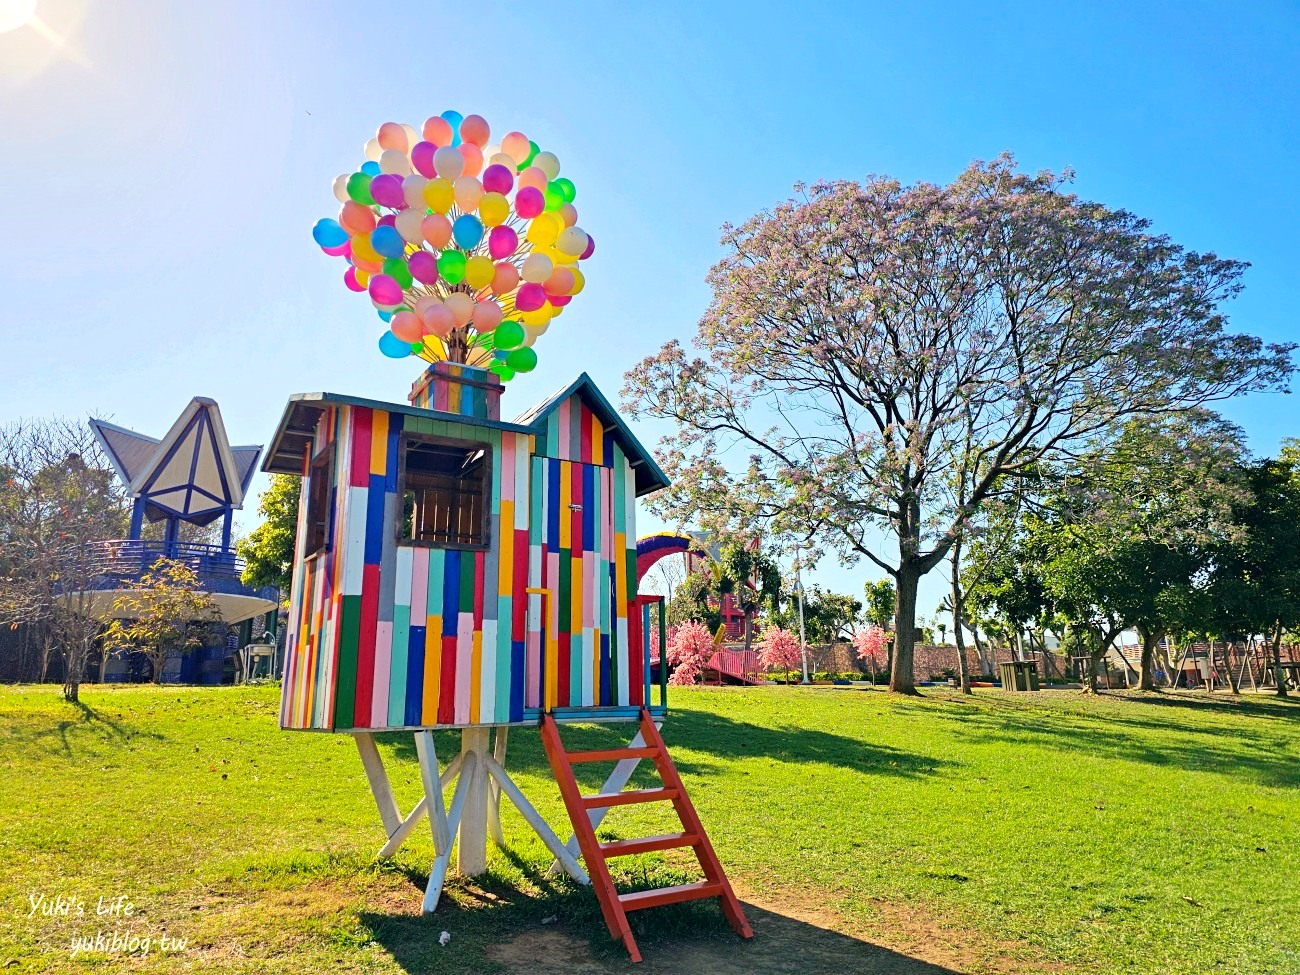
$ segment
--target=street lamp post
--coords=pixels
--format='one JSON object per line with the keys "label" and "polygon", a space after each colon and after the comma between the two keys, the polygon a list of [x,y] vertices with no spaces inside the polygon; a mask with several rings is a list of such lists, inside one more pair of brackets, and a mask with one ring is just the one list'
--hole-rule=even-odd
{"label": "street lamp post", "polygon": [[804,593],[801,580],[800,556],[797,555],[795,563],[796,581],[796,588],[799,598],[799,619],[802,666],[802,685],[811,685],[808,668],[808,662],[804,616]]}

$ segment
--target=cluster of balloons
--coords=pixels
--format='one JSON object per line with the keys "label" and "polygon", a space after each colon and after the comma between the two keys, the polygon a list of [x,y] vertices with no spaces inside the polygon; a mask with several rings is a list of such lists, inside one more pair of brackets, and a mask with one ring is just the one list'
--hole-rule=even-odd
{"label": "cluster of balloons", "polygon": [[365,145],[366,162],[356,172],[337,176],[332,187],[341,207],[337,217],[320,219],[312,237],[327,255],[345,258],[344,283],[350,290],[367,295],[388,327],[379,340],[380,351],[393,359],[416,355],[430,362],[447,360],[487,367],[506,381],[537,366],[534,343],[586,284],[578,264],[594,254],[595,240],[578,226],[574,182],[560,175],[560,160],[515,130],[491,145],[489,124],[480,116],[447,111],[426,120],[421,130],[395,122],[385,122]]}

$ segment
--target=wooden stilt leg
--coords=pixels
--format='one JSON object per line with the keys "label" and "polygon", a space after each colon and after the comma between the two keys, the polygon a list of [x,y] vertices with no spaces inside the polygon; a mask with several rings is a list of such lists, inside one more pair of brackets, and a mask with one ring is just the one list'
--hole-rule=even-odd
{"label": "wooden stilt leg", "polygon": [[497,761],[488,755],[485,759],[486,767],[492,778],[498,794],[503,791],[551,852],[555,855],[565,871],[576,881],[585,885],[590,882],[587,874],[577,862],[576,858],[566,849],[557,836]]}
{"label": "wooden stilt leg", "polygon": [[[500,819],[501,786],[493,775],[489,784],[490,791],[487,812],[487,822],[489,834],[497,847],[504,848],[505,844]],[[496,731],[493,759],[496,767],[505,768],[508,727],[500,726]]]}
{"label": "wooden stilt leg", "polygon": [[[457,868],[463,876],[479,876],[487,871],[487,818],[488,796],[487,778],[484,768],[484,759],[488,757],[489,729],[485,727],[462,729],[462,755],[464,759],[458,789],[470,777],[464,801],[463,817],[460,823]],[[471,766],[470,756],[475,759]]]}
{"label": "wooden stilt leg", "polygon": [[389,781],[375,743],[373,734],[368,732],[355,732],[353,736],[358,748],[364,769],[382,821],[387,835],[391,836],[401,825],[402,819],[392,793]]}
{"label": "wooden stilt leg", "polygon": [[[390,836],[388,840],[376,855],[381,858],[393,856],[407,838],[427,813],[427,796],[422,796],[407,816]],[[458,753],[440,777],[440,785],[444,788],[457,777],[461,764],[462,758]]]}

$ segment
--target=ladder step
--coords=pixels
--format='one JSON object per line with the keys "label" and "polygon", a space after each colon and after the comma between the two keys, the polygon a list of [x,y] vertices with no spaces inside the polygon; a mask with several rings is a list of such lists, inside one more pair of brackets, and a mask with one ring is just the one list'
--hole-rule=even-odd
{"label": "ladder step", "polygon": [[567,758],[571,763],[604,762],[635,758],[640,759],[653,757],[658,753],[656,748],[648,747],[625,747],[599,750],[581,751],[568,753]]}
{"label": "ladder step", "polygon": [[672,800],[677,798],[678,794],[677,790],[664,787],[657,787],[641,790],[630,790],[614,793],[581,796],[581,802],[587,809],[648,802]]}
{"label": "ladder step", "polygon": [[700,838],[694,834],[682,832],[678,833],[657,835],[648,837],[614,841],[600,844],[600,849],[605,858],[630,855],[666,849],[697,846]]}
{"label": "ladder step", "polygon": [[722,884],[706,881],[698,882],[664,888],[660,888],[620,895],[618,899],[625,912],[669,904],[721,896],[723,892]]}

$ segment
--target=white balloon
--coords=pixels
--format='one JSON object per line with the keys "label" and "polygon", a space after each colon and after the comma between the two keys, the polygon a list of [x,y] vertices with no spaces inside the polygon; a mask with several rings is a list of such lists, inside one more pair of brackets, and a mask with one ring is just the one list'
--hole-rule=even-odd
{"label": "white balloon", "polygon": [[383,151],[378,141],[377,137],[373,137],[364,144],[364,153],[368,161],[378,161]]}
{"label": "white balloon", "polygon": [[347,190],[347,184],[351,174],[342,174],[333,181],[333,192],[337,200],[342,203],[347,203],[350,199]]}
{"label": "white balloon", "polygon": [[453,147],[441,147],[434,154],[434,167],[438,175],[446,179],[454,181],[462,174],[464,167],[464,158],[458,149]]}
{"label": "white balloon", "polygon": [[407,152],[422,140],[422,136],[415,128],[402,122],[402,127],[406,133],[407,137]]}
{"label": "white balloon", "polygon": [[554,265],[550,258],[543,254],[533,253],[522,263],[521,276],[525,281],[535,283],[542,283],[550,276],[554,269]]}
{"label": "white balloon", "polygon": [[534,158],[531,164],[541,169],[546,175],[548,180],[552,180],[556,179],[560,171],[560,163],[557,157],[553,153],[544,151],[537,154]]}
{"label": "white balloon", "polygon": [[518,165],[511,156],[503,152],[499,151],[489,156],[485,155],[488,160],[488,165],[501,165],[506,167],[513,176],[517,173]]}
{"label": "white balloon", "polygon": [[423,197],[423,192],[429,181],[425,177],[417,173],[414,173],[406,176],[403,182],[403,194],[408,207],[417,210],[422,216],[427,207]]}
{"label": "white balloon", "polygon": [[419,245],[424,242],[421,230],[421,224],[424,214],[422,209],[409,208],[397,214],[394,223],[395,228],[405,241]]}
{"label": "white balloon", "polygon": [[410,174],[411,170],[409,158],[405,152],[397,149],[389,149],[382,152],[379,159],[380,171],[386,174],[394,174],[404,176]]}

